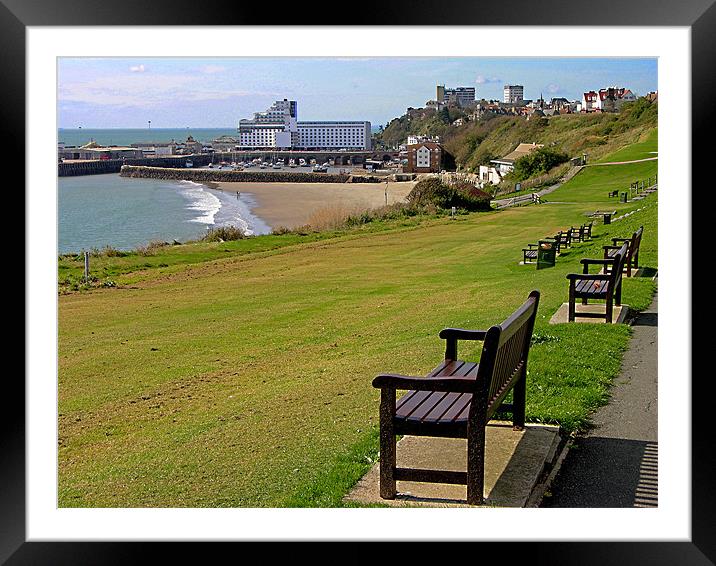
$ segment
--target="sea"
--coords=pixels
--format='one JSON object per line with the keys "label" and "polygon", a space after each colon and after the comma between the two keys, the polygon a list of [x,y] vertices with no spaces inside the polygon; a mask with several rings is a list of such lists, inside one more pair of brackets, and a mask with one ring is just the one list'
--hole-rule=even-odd
{"label": "sea", "polygon": [[183,141],[190,135],[197,141],[207,143],[223,135],[236,136],[238,130],[234,127],[225,128],[177,128],[109,129],[88,129],[84,128],[68,129],[62,128],[58,129],[58,142],[62,142],[67,146],[81,146],[93,140],[102,145],[128,146],[133,143],[168,142],[174,140],[178,142]]}
{"label": "sea", "polygon": [[156,240],[171,242],[200,239],[211,227],[238,226],[249,236],[270,233],[271,227],[251,212],[256,203],[252,196],[243,191],[239,194],[222,191],[189,181],[174,181],[126,178],[116,174],[58,177],[58,254],[77,253],[107,246],[120,250],[130,250]]}

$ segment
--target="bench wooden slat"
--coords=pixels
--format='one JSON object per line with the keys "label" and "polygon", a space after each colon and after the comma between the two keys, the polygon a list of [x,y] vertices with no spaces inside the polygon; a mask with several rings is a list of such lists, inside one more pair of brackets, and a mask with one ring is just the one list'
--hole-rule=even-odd
{"label": "bench wooden slat", "polygon": [[[396,419],[407,419],[413,421],[440,422],[443,414],[450,409],[453,404],[463,394],[457,393],[410,391],[402,398],[408,397],[405,403],[396,404]],[[476,375],[478,364],[473,362],[456,361],[448,364],[440,364],[429,376],[436,377],[465,377],[472,374]]]}
{"label": "bench wooden slat", "polygon": [[456,422],[467,419],[467,413],[469,412],[470,404],[472,400],[472,394],[468,393],[463,393],[448,410],[443,416],[443,420],[447,422]]}

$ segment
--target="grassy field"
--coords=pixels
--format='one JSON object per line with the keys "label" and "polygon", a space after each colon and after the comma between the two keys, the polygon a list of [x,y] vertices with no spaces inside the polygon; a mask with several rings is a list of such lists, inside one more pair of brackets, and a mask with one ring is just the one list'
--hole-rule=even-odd
{"label": "grassy field", "polygon": [[[601,246],[614,236],[628,236],[639,224],[645,226],[640,259],[644,265],[657,268],[657,196],[624,205],[606,197],[610,188],[626,189],[631,181],[656,174],[656,161],[627,165],[588,168],[550,195],[550,204],[406,223],[323,237],[271,236],[223,244],[200,244],[197,253],[171,248],[150,257],[105,258],[104,268],[116,278],[117,287],[64,294],[59,297],[59,506],[121,507],[334,506],[377,457],[378,392],[369,383],[381,371],[423,375],[442,359],[444,345],[436,333],[445,326],[484,328],[505,318],[535,288],[542,291],[528,378],[527,415],[531,421],[560,423],[568,432],[587,427],[589,413],[606,401],[631,331],[627,325],[546,324],[567,295],[566,273],[578,271],[581,257],[600,257]],[[556,268],[536,271],[533,266],[518,266],[524,244],[585,220],[584,212],[610,207],[623,212],[643,207],[641,211],[608,226],[596,225],[594,242],[578,244],[558,258]],[[649,277],[624,282],[624,302],[639,310],[648,306],[655,286]],[[474,346],[461,352],[468,360],[479,354]]]}

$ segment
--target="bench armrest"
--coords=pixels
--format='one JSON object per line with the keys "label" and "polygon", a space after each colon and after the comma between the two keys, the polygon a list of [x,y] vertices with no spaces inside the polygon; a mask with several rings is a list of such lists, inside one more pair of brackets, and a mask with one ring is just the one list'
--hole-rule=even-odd
{"label": "bench armrest", "polygon": [[598,264],[604,265],[605,264],[610,264],[614,263],[615,260],[612,258],[600,259],[584,258],[586,259],[581,259],[580,261],[583,265]]}
{"label": "bench armrest", "polygon": [[474,392],[476,380],[474,377],[426,377],[406,376],[398,374],[382,374],[373,379],[372,383],[373,387],[383,389],[419,390],[428,391],[463,392]]}
{"label": "bench armrest", "polygon": [[610,281],[610,275],[606,274],[576,274],[572,273],[565,276],[571,281],[578,280],[597,280]]}
{"label": "bench armrest", "polygon": [[439,332],[439,337],[446,340],[445,359],[456,360],[458,356],[458,351],[457,344],[458,340],[484,340],[487,332],[483,330],[470,330],[455,328],[445,328]]}
{"label": "bench armrest", "polygon": [[611,239],[614,246],[616,246],[618,242],[631,242],[631,238],[613,238]]}
{"label": "bench armrest", "polygon": [[485,340],[486,331],[482,330],[470,330],[455,328],[445,328],[439,332],[439,337],[443,339],[477,340]]}

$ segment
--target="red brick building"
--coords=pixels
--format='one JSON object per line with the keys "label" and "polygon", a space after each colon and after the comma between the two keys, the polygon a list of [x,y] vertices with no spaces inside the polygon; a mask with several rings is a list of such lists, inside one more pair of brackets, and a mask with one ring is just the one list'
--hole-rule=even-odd
{"label": "red brick building", "polygon": [[416,144],[408,145],[406,149],[408,163],[403,167],[403,171],[407,173],[424,173],[439,172],[445,168],[446,155],[441,145],[433,142],[424,142]]}

